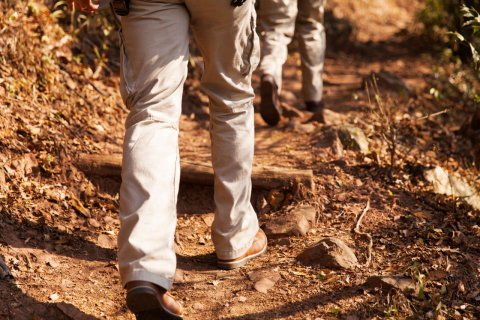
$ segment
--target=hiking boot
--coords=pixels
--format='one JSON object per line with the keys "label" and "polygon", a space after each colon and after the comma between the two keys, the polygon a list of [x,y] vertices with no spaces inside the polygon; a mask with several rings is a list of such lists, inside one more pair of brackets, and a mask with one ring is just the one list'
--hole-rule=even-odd
{"label": "hiking boot", "polygon": [[282,114],[282,110],[278,94],[278,87],[275,82],[274,78],[270,75],[266,74],[262,76],[261,83],[261,94],[260,113],[264,121],[268,124],[273,126],[277,124],[280,120]]}
{"label": "hiking boot", "polygon": [[314,114],[311,119],[311,120],[316,121],[320,123],[325,123],[324,106],[324,105],[323,101],[308,101],[304,104],[306,104],[307,111],[313,112]]}
{"label": "hiking boot", "polygon": [[127,284],[127,306],[135,315],[137,320],[155,320],[159,319],[170,320],[179,320],[183,319],[183,315],[182,307],[168,291],[152,283],[144,281],[133,281],[128,283]]}
{"label": "hiking boot", "polygon": [[309,111],[315,113],[324,109],[324,102],[322,101],[307,101],[306,103],[305,101],[307,111]]}
{"label": "hiking boot", "polygon": [[243,266],[249,261],[261,255],[266,252],[267,248],[267,238],[265,234],[262,229],[259,229],[257,233],[251,246],[244,255],[232,260],[218,260],[218,264],[219,268],[227,270],[238,268]]}

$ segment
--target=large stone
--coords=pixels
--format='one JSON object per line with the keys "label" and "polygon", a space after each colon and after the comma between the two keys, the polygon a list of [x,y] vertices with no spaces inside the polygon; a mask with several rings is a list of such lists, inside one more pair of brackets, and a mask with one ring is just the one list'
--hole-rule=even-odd
{"label": "large stone", "polygon": [[[372,72],[369,77],[365,79],[367,82],[371,82],[375,76],[377,85],[381,88],[386,88],[394,90],[405,93],[410,96],[414,95],[414,92],[410,86],[406,83],[401,78],[394,74],[383,69],[381,69],[378,73]],[[365,81],[362,82],[365,83]]]}
{"label": "large stone", "polygon": [[74,320],[96,320],[97,318],[93,316],[86,314],[73,305],[68,303],[62,302],[59,303],[55,306],[60,310],[61,310],[64,315],[69,319]]}
{"label": "large stone", "polygon": [[338,268],[349,269],[358,265],[358,261],[353,251],[339,239],[333,238],[324,238],[316,244],[303,251],[296,259],[306,264],[315,265],[320,265],[329,268]]}
{"label": "large stone", "polygon": [[303,205],[301,206],[300,206],[291,212],[291,214],[298,214],[304,216],[309,223],[313,226],[315,224],[316,220],[316,212],[315,208],[309,205]]}
{"label": "large stone", "polygon": [[303,123],[297,119],[293,119],[289,121],[285,124],[286,129],[287,128],[289,128],[296,132],[303,133],[309,133],[314,131],[316,127],[315,126],[314,124],[310,123]]}
{"label": "large stone", "polygon": [[480,211],[480,196],[477,190],[479,188],[478,184],[471,186],[461,178],[455,175],[450,174],[440,167],[437,166],[433,169],[428,170],[424,172],[424,176],[426,180],[432,183],[434,188],[434,192],[440,194],[453,195],[461,198],[476,209]]}
{"label": "large stone", "polygon": [[305,236],[310,228],[310,225],[306,218],[302,215],[296,214],[287,214],[271,220],[267,223],[265,227],[265,231],[266,235],[275,237],[288,236]]}
{"label": "large stone", "polygon": [[262,293],[266,294],[268,290],[272,288],[281,277],[279,273],[275,272],[270,272],[266,271],[268,272],[249,272],[248,276],[250,280],[255,282],[254,288],[258,291]]}
{"label": "large stone", "polygon": [[343,145],[348,146],[353,146],[353,148],[361,151],[362,153],[367,154],[369,153],[369,144],[365,135],[363,131],[359,128],[355,126],[351,125],[345,125],[337,127],[338,136]]}
{"label": "large stone", "polygon": [[365,283],[365,286],[372,288],[380,288],[387,292],[394,289],[400,291],[407,294],[411,294],[416,292],[417,288],[416,284],[411,278],[390,276],[370,276]]}
{"label": "large stone", "polygon": [[100,234],[98,237],[98,245],[101,247],[111,249],[115,247],[117,242],[108,235],[104,234]]}
{"label": "large stone", "polygon": [[324,109],[316,112],[311,116],[309,121],[315,121],[321,123],[322,123],[328,126],[337,125],[342,125],[342,124],[347,122],[348,121],[348,117],[342,114],[340,114],[328,109]]}
{"label": "large stone", "polygon": [[326,152],[330,155],[337,156],[335,157],[340,158],[344,156],[344,150],[343,145],[335,129],[331,127],[326,127],[313,135],[311,143],[314,148],[318,149],[322,153]]}

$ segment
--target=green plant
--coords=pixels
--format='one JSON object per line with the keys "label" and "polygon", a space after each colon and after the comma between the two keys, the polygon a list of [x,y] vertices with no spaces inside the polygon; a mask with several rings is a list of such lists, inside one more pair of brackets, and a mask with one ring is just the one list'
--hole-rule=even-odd
{"label": "green plant", "polygon": [[[462,18],[467,19],[462,25],[461,28],[471,29],[472,31],[470,38],[474,39],[478,38],[478,34],[480,31],[480,14],[477,10],[472,7],[470,8],[464,5],[462,6],[458,15]],[[475,68],[477,70],[479,65],[480,59],[480,55],[476,49],[474,43],[467,38],[462,34],[457,31],[451,31],[446,34],[454,35],[459,42],[464,45],[470,48]]]}

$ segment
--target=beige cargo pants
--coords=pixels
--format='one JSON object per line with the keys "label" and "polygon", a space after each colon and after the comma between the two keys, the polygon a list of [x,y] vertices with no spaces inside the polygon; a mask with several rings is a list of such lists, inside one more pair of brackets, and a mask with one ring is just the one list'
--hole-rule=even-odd
{"label": "beige cargo pants", "polygon": [[305,101],[322,101],[323,82],[322,78],[324,65],[326,43],[325,30],[323,23],[325,0],[260,0],[258,14],[258,25],[262,40],[262,60],[259,68],[263,74],[269,74],[273,76],[280,91],[282,80],[282,67],[287,58],[287,46],[291,41],[296,28],[299,37],[302,77],[302,90]]}
{"label": "beige cargo pants", "polygon": [[119,253],[118,258],[123,285],[134,280],[149,281],[169,290],[173,281],[176,264],[174,248],[174,237],[176,226],[176,206],[180,175],[178,137],[179,119],[181,114],[182,92],[187,73],[189,35],[188,30],[190,24],[206,64],[201,84],[210,98],[210,123],[212,162],[215,174],[215,218],[212,228],[213,240],[218,258],[224,260],[237,258],[245,253],[251,245],[259,227],[256,215],[250,203],[251,189],[251,172],[254,150],[253,90],[251,86],[251,75],[259,61],[259,42],[255,30],[256,14],[251,0],[237,8],[230,6],[230,0],[132,0],[130,14],[122,18],[121,89],[123,99],[130,111],[127,121],[124,145],[120,207],[121,229],[118,236]]}

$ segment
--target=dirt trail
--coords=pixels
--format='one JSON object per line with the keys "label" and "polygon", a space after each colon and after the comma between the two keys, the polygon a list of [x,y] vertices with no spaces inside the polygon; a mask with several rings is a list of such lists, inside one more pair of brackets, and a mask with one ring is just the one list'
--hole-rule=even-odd
{"label": "dirt trail", "polygon": [[[430,122],[415,127],[416,132],[402,132],[402,121],[432,112],[423,101],[433,61],[418,51],[419,44],[401,34],[401,30],[411,25],[419,3],[389,0],[368,1],[332,0],[327,6],[338,18],[356,22],[354,43],[343,47],[336,42],[329,47],[325,64],[325,104],[332,112],[330,118],[337,124],[353,124],[367,134],[371,150],[378,154],[378,159],[346,146],[342,159],[318,144],[321,134],[330,127],[307,120],[313,116],[304,110],[301,95],[301,78],[298,53],[292,52],[284,69],[283,103],[301,110],[301,117],[284,119],[275,127],[268,127],[257,112],[255,120],[256,129],[255,166],[313,169],[317,187],[314,193],[305,191],[291,203],[259,215],[262,225],[306,203],[316,209],[316,219],[305,237],[283,237],[270,239],[268,252],[239,270],[218,271],[209,227],[213,217],[213,188],[194,185],[180,185],[176,245],[178,268],[172,293],[184,305],[186,319],[379,319],[393,304],[377,290],[362,285],[370,275],[400,275],[417,260],[430,269],[451,270],[449,286],[466,285],[466,269],[480,263],[478,243],[471,239],[468,263],[464,254],[443,254],[437,250],[451,244],[451,232],[462,230],[466,235],[465,221],[449,220],[449,212],[471,211],[446,198],[427,201],[436,195],[426,192],[407,163],[426,165],[442,164],[432,152],[432,142],[421,133],[435,132],[434,143],[452,142],[449,130],[458,126],[461,119],[442,125]],[[13,279],[0,281],[0,319],[134,319],[125,304],[116,261],[116,236],[120,227],[117,219],[119,179],[88,177],[70,167],[51,189],[74,194],[91,210],[92,216],[87,218],[45,189],[33,203],[33,209],[10,210],[8,205],[1,206],[0,233],[0,256],[12,271]],[[294,258],[306,248],[326,237],[339,238],[355,251],[360,263],[366,262],[368,240],[351,232],[368,200],[372,203],[363,220],[360,230],[372,234],[374,254],[371,267],[332,272],[318,266],[305,266]],[[210,162],[207,101],[203,93],[188,88],[181,122],[180,145],[182,160]],[[415,91],[411,98],[397,88],[380,85],[380,93],[387,103],[391,102],[399,128],[398,173],[389,173],[390,153],[382,137],[383,124],[376,115],[380,112],[375,103],[370,104],[364,86],[365,80],[382,69],[403,79]],[[122,128],[112,123],[112,129],[101,123],[115,135],[99,144],[103,152],[120,153]],[[275,284],[265,295],[254,288],[259,276],[275,278]],[[269,190],[253,190],[252,202],[258,211]],[[427,211],[439,218],[439,226],[411,214]],[[432,294],[445,284],[440,279],[430,285]],[[254,89],[259,92],[259,75],[254,73]],[[479,290],[478,284],[469,282],[470,290]],[[285,186],[284,194],[293,193],[290,186]],[[443,235],[435,230],[442,227],[449,236]],[[471,213],[471,225],[478,219]],[[478,315],[478,301],[472,303]],[[126,116],[119,111],[119,121]],[[115,77],[110,82],[119,83]],[[258,96],[254,104],[258,108]]]}

